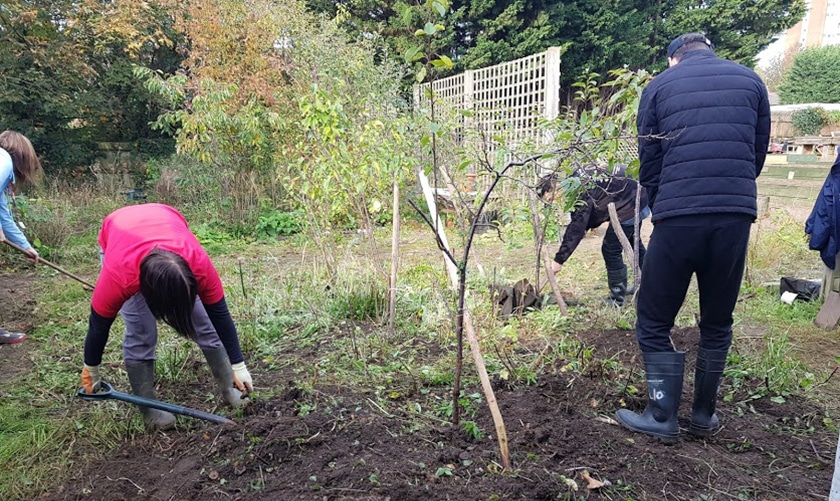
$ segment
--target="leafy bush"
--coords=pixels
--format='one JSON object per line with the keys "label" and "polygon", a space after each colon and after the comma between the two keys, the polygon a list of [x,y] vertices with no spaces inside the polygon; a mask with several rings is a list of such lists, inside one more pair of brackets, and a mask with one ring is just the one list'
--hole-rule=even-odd
{"label": "leafy bush", "polygon": [[840,86],[836,85],[840,77],[840,46],[825,46],[805,49],[795,56],[791,67],[784,77],[778,88],[779,96],[782,104],[818,103],[840,103]]}
{"label": "leafy bush", "polygon": [[259,216],[258,222],[256,228],[256,234],[259,239],[271,239],[283,236],[289,236],[297,234],[302,231],[304,224],[304,215],[302,211],[284,212],[273,210]]}
{"label": "leafy bush", "polygon": [[26,229],[23,230],[30,242],[43,257],[50,259],[56,259],[60,251],[67,243],[74,231],[73,227],[67,219],[67,213],[53,210],[48,206],[35,200],[29,200],[24,197],[16,197],[17,201],[15,203],[20,213],[21,222],[26,225]]}
{"label": "leafy bush", "polygon": [[792,113],[791,119],[794,130],[801,135],[819,135],[821,129],[832,122],[832,118],[823,108],[817,107],[811,107],[803,109],[797,110]]}

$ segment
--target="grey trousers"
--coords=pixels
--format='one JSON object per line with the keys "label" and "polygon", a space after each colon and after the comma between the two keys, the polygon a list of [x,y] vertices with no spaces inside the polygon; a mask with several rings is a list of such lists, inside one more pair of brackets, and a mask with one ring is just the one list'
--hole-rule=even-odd
{"label": "grey trousers", "polygon": [[[142,294],[138,293],[131,297],[123,306],[120,313],[125,323],[125,332],[123,344],[123,355],[125,362],[141,362],[155,359],[155,349],[158,337],[157,322],[150,310]],[[221,341],[207,314],[201,301],[197,298],[193,311],[192,319],[197,335],[196,343],[203,349],[223,347]]]}

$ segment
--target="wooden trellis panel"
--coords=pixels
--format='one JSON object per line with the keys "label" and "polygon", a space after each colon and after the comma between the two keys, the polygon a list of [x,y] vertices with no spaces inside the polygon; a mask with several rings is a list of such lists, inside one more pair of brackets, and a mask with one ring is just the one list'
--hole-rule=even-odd
{"label": "wooden trellis panel", "polygon": [[[464,130],[478,132],[468,139],[475,142],[475,146],[491,154],[495,149],[498,143],[493,139],[501,139],[512,149],[527,143],[539,145],[543,140],[537,124],[541,117],[555,118],[559,111],[561,49],[553,47],[543,52],[485,68],[469,71],[432,82],[431,86],[435,107],[435,118],[445,117],[461,126],[455,132],[453,140],[460,145],[468,138]],[[423,113],[430,113],[429,84],[423,84],[414,88],[415,109]],[[458,110],[470,110],[472,115],[465,117],[458,114]]]}

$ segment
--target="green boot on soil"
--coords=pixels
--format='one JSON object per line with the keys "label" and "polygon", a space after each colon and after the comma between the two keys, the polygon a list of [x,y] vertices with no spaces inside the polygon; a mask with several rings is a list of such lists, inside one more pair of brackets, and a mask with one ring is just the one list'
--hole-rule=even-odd
{"label": "green boot on soil", "polygon": [[[155,360],[149,361],[126,363],[126,369],[133,394],[145,398],[156,399],[154,387],[155,373]],[[143,417],[145,427],[147,431],[163,430],[169,430],[175,426],[176,419],[174,415],[168,412],[141,406],[137,406]]]}
{"label": "green boot on soil", "polygon": [[233,371],[227,353],[223,347],[217,348],[202,348],[202,351],[209,365],[218,389],[224,401],[230,406],[235,408],[240,407],[243,403],[240,391],[234,387]]}
{"label": "green boot on soil", "polygon": [[711,435],[719,426],[719,419],[715,413],[717,396],[720,382],[725,366],[728,350],[721,351],[707,350],[701,348],[698,352],[696,365],[694,391],[694,398],[689,432],[695,436],[704,437]]}
{"label": "green boot on soil", "polygon": [[642,414],[638,414],[626,409],[617,410],[616,418],[623,426],[633,431],[644,433],[667,443],[672,443],[677,441],[679,434],[679,426],[677,416],[682,388],[685,356],[684,352],[643,353],[648,391],[648,400],[646,408]]}

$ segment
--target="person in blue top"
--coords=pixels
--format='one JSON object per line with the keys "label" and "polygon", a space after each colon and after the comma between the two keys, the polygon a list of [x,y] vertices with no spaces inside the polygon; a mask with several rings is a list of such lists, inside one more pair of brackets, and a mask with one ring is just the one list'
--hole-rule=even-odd
{"label": "person in blue top", "polygon": [[[31,143],[28,138],[17,132],[8,130],[0,133],[0,241],[9,241],[22,248],[31,261],[37,262],[38,254],[29,242],[15,222],[10,205],[14,203],[14,196],[13,187],[22,184],[33,183],[41,169],[40,162]],[[0,328],[0,344],[13,344],[27,339],[24,333],[13,333]]]}

